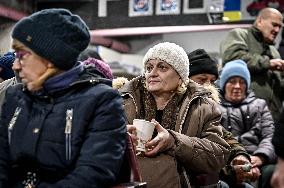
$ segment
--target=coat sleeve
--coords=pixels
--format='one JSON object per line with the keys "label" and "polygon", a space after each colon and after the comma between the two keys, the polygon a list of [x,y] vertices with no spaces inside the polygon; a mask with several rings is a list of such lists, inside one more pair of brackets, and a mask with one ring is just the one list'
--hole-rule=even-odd
{"label": "coat sleeve", "polygon": [[230,164],[231,162],[236,156],[241,155],[245,156],[246,157],[250,160],[250,156],[245,149],[241,143],[240,143],[234,138],[232,133],[228,131],[222,126],[223,136],[223,137],[225,140],[230,146],[230,153],[229,158],[227,164]]}
{"label": "coat sleeve", "polygon": [[250,52],[248,44],[248,31],[243,29],[235,29],[231,31],[230,31],[224,41],[222,41],[220,48],[222,56],[222,59],[224,63],[231,61],[231,60],[240,59],[244,60],[246,62],[251,73],[256,73],[265,72],[269,69],[270,60],[268,56]]}
{"label": "coat sleeve", "polygon": [[[201,100],[197,104],[193,104],[187,114],[185,124],[188,128],[186,134],[179,133],[174,131],[170,131],[174,137],[176,142],[175,155],[179,162],[189,171],[199,173],[205,173],[218,172],[226,165],[227,159],[229,156],[229,146],[226,142],[222,137],[222,128],[220,124],[221,113],[217,107],[215,102],[211,101],[212,102]],[[196,134],[192,134],[192,132],[196,132]],[[194,129],[199,131],[193,131]]]}
{"label": "coat sleeve", "polygon": [[87,136],[86,134],[86,139],[83,144],[77,161],[74,170],[63,179],[53,184],[49,184],[44,182],[38,185],[39,188],[51,187],[56,188],[67,187],[71,188],[84,187],[96,188],[109,187],[115,183],[122,162],[126,145],[126,132],[125,117],[122,105],[122,100],[119,94],[112,89],[103,92],[93,100],[99,101],[95,107],[94,105],[95,112],[89,126]]}
{"label": "coat sleeve", "polygon": [[275,162],[276,157],[273,145],[272,144],[272,140],[274,129],[274,122],[271,114],[265,101],[262,101],[265,103],[263,109],[258,109],[261,111],[260,126],[259,128],[260,132],[259,136],[260,142],[257,149],[256,150],[253,154],[254,155],[264,155],[268,161],[267,162],[271,163]]}

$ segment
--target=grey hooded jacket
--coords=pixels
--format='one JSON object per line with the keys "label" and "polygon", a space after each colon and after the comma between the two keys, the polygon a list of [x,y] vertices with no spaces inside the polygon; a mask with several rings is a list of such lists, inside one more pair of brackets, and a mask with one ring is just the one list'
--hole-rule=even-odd
{"label": "grey hooded jacket", "polygon": [[271,114],[266,103],[263,99],[256,98],[254,92],[249,92],[248,96],[241,103],[237,104],[233,104],[229,102],[222,98],[221,102],[222,118],[221,123],[226,129],[232,133],[235,137],[245,148],[249,154],[254,155],[259,155],[264,156],[267,160],[267,162],[271,163],[275,161],[276,157],[272,142],[271,142],[274,130],[274,122]]}

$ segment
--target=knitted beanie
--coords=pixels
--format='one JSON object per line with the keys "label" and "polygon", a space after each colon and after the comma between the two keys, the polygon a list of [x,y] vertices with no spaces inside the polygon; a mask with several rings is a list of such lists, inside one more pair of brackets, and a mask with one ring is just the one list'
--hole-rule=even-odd
{"label": "knitted beanie", "polygon": [[15,26],[12,32],[12,38],[16,39],[32,50],[38,55],[48,60],[52,63],[58,68],[63,70],[67,70],[73,67],[77,61],[79,55],[88,45],[90,40],[90,36],[88,28],[83,20],[77,15],[72,14],[69,10],[63,9],[44,9],[20,20]]}
{"label": "knitted beanie", "polygon": [[247,64],[242,60],[234,60],[225,64],[225,65],[222,70],[220,77],[220,88],[224,93],[225,89],[225,85],[230,78],[233,77],[238,76],[244,79],[246,83],[247,87],[247,92],[248,90],[251,82],[250,73],[247,67]]}
{"label": "knitted beanie", "polygon": [[188,54],[189,62],[189,77],[194,75],[208,73],[206,74],[211,74],[216,76],[217,79],[219,75],[218,72],[218,68],[217,61],[213,60],[204,49],[198,49]]}
{"label": "knitted beanie", "polygon": [[15,76],[14,73],[14,71],[12,69],[13,63],[15,59],[15,57],[14,53],[10,52],[8,52],[8,53],[1,57],[0,58],[0,66],[2,69],[0,72],[0,77],[4,80],[6,80],[11,78]]}
{"label": "knitted beanie", "polygon": [[91,57],[86,60],[82,62],[85,65],[94,67],[94,68],[102,74],[105,78],[110,79],[111,79],[112,81],[113,77],[112,71],[109,65],[103,61],[102,61],[98,59],[92,58]]}
{"label": "knitted beanie", "polygon": [[147,62],[152,59],[158,59],[164,61],[173,67],[177,72],[183,81],[184,82],[188,81],[189,69],[189,61],[186,53],[183,48],[178,45],[174,43],[167,42],[163,42],[156,45],[148,50],[143,59],[144,68]]}

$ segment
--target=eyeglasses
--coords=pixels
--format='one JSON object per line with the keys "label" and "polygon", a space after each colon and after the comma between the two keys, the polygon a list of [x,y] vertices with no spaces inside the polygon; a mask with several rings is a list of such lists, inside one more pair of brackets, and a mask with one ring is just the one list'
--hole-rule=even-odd
{"label": "eyeglasses", "polygon": [[29,54],[30,56],[31,52],[23,50],[18,50],[20,51],[16,51],[15,54],[15,58],[20,59],[18,60],[22,60],[25,55]]}

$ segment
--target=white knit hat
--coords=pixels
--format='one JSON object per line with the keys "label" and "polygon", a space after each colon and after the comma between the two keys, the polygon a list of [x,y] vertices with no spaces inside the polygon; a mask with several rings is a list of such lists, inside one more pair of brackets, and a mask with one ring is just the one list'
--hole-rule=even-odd
{"label": "white knit hat", "polygon": [[143,63],[144,67],[147,62],[151,59],[158,59],[164,61],[173,67],[177,72],[180,76],[183,81],[183,82],[187,82],[189,74],[189,62],[188,57],[186,53],[183,48],[178,45],[174,43],[167,42],[163,42],[156,45],[149,49],[145,55],[143,59]]}

